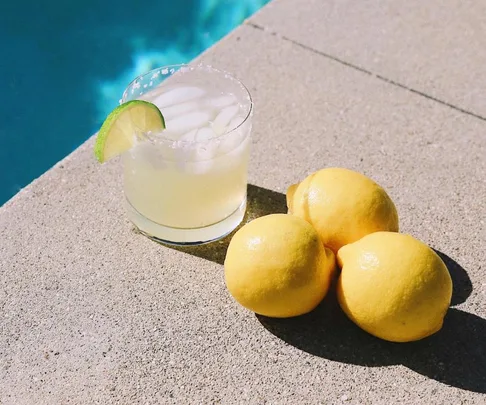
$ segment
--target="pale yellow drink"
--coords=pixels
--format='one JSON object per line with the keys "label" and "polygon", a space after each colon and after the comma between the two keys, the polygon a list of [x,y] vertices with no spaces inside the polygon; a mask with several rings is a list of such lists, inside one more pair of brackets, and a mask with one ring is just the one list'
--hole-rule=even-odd
{"label": "pale yellow drink", "polygon": [[251,101],[244,87],[232,78],[225,84],[223,79],[213,72],[211,77],[222,82],[218,87],[202,80],[195,83],[190,71],[180,74],[177,80],[169,80],[138,96],[158,106],[166,120],[166,129],[159,133],[148,134],[123,156],[125,192],[129,217],[141,231],[158,240],[174,243],[201,243],[220,238],[235,228],[242,220],[246,206],[247,174],[251,126]]}

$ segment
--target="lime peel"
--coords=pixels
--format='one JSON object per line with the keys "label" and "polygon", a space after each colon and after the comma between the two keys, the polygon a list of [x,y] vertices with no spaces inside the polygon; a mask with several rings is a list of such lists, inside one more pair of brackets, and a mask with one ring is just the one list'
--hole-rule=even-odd
{"label": "lime peel", "polygon": [[94,148],[94,153],[96,158],[100,163],[104,163],[112,158],[121,154],[133,147],[139,134],[154,131],[160,131],[165,129],[165,119],[157,106],[147,101],[139,100],[133,100],[122,104],[114,109],[108,116],[102,125],[97,136]]}

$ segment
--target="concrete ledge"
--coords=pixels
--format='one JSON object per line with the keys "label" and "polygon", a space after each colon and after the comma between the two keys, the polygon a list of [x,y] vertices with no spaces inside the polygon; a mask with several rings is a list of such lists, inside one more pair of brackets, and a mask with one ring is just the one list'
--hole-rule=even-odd
{"label": "concrete ledge", "polygon": [[454,307],[449,313],[443,331],[427,340],[409,345],[392,345],[373,338],[352,325],[338,310],[331,294],[314,314],[294,320],[278,321],[255,316],[236,305],[225,290],[221,263],[227,241],[197,249],[177,250],[158,245],[133,232],[123,210],[120,162],[98,165],[92,155],[92,139],[0,208],[0,355],[0,404],[53,404],[264,403],[293,404],[484,403],[486,390],[485,351],[486,321],[484,259],[484,241],[486,149],[485,122],[341,64],[254,27],[244,25],[200,57],[204,61],[236,73],[248,86],[255,100],[254,138],[251,165],[249,218],[269,212],[285,210],[283,193],[287,186],[320,167],[338,165],[365,172],[387,188],[398,207],[403,231],[413,234],[441,252],[454,277]]}
{"label": "concrete ledge", "polygon": [[253,17],[250,22],[284,37],[349,64],[462,109],[486,119],[486,48],[483,40],[486,36],[486,3],[475,1],[446,0],[394,2],[390,1],[358,1],[354,0],[336,1],[307,0],[297,3],[292,0],[275,0]]}

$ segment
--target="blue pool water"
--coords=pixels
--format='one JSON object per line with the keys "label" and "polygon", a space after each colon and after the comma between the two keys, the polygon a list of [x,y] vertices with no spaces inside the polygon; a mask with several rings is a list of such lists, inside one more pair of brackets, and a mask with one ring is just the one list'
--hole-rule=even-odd
{"label": "blue pool water", "polygon": [[230,31],[270,0],[149,0],[142,2],[95,0],[48,0],[42,1],[0,1],[0,90],[2,97],[0,104],[0,206],[26,185],[72,151],[97,130],[106,116],[117,104],[126,85],[137,75],[161,65],[188,62]]}

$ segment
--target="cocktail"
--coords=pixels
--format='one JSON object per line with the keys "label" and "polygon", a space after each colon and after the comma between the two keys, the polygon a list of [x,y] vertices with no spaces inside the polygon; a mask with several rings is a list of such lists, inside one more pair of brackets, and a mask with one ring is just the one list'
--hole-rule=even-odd
{"label": "cocktail", "polygon": [[[150,237],[159,241],[177,244],[195,244],[208,242],[221,238],[236,228],[244,216],[246,205],[247,171],[249,156],[252,108],[252,101],[249,93],[242,83],[227,73],[207,66],[197,65],[178,65],[155,69],[137,78],[127,87],[121,100],[127,111],[116,119],[116,124],[123,136],[131,141],[123,154],[124,186],[128,216],[140,231]],[[154,105],[158,107],[163,117],[160,125],[149,123],[156,120],[156,113],[147,110]],[[140,113],[145,109],[145,121]],[[143,101],[151,103],[148,107],[144,106]],[[140,99],[138,103],[129,102]],[[130,105],[136,106],[130,111]]]}

